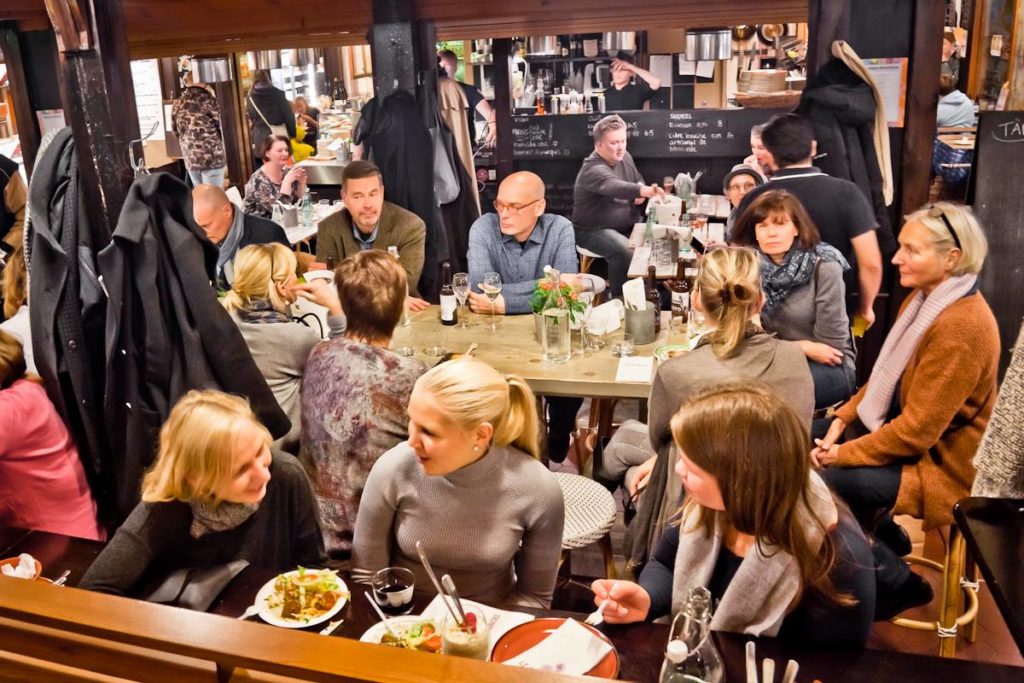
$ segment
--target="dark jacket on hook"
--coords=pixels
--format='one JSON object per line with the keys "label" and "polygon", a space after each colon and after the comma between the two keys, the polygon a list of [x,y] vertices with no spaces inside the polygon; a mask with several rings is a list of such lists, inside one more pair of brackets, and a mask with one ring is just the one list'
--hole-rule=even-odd
{"label": "dark jacket on hook", "polygon": [[216,249],[193,222],[191,196],[187,185],[167,173],[138,178],[129,190],[111,244],[100,253],[100,266],[108,292],[106,336],[106,388],[105,412],[120,520],[126,518],[138,501],[142,473],[154,458],[158,430],[176,401],[190,389],[217,389],[249,398],[255,413],[276,439],[289,431],[290,424],[252,358],[238,328],[219,302],[211,280],[217,257]]}
{"label": "dark jacket on hook", "polygon": [[70,128],[65,128],[43,138],[30,186],[26,261],[29,271],[30,326],[36,366],[45,383],[47,394],[65,421],[76,444],[94,495],[103,515],[111,510],[112,492],[106,484],[110,466],[107,456],[107,443],[102,416],[103,376],[104,292],[97,275],[95,255],[111,239],[104,228],[91,225],[85,211],[86,198],[80,194],[78,161]]}
{"label": "dark jacket on hook", "polygon": [[883,255],[891,255],[896,249],[889,213],[883,199],[882,182],[873,136],[876,104],[871,87],[840,60],[832,59],[810,79],[802,95],[796,113],[807,117],[814,124],[818,156],[813,164],[827,174],[854,182],[872,205],[879,227],[876,234]]}
{"label": "dark jacket on hook", "polygon": [[365,105],[354,134],[354,141],[364,147],[366,158],[378,166],[382,175],[386,200],[414,213],[424,221],[426,228],[425,256],[424,267],[418,289],[425,297],[437,290],[436,284],[440,250],[442,245],[433,192],[433,146],[431,137],[411,93],[399,89],[384,98],[374,98]]}

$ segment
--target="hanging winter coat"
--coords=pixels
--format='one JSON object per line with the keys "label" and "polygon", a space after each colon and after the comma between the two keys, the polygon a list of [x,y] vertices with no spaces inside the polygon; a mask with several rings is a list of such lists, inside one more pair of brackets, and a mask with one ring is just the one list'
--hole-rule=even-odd
{"label": "hanging winter coat", "polygon": [[818,155],[814,164],[828,175],[852,181],[858,186],[872,205],[879,225],[877,232],[878,242],[883,254],[893,254],[896,248],[891,222],[882,191],[883,182],[874,140],[876,101],[871,87],[839,59],[832,59],[813,76],[807,84],[796,112],[808,118],[814,124]]}

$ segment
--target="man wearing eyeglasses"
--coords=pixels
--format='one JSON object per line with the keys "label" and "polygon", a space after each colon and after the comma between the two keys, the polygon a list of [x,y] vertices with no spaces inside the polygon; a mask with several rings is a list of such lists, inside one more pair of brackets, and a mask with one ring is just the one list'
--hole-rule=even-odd
{"label": "man wearing eyeglasses", "polygon": [[[492,304],[486,296],[478,291],[485,272],[497,272],[502,278],[502,291],[493,304],[495,312],[501,314],[524,314],[532,312],[531,299],[538,279],[544,277],[544,266],[550,266],[574,281],[578,268],[572,224],[565,217],[545,213],[544,182],[539,176],[531,172],[522,171],[511,174],[500,184],[494,207],[496,213],[487,213],[475,221],[469,232],[468,266],[470,282],[469,306],[476,313],[490,313]],[[566,457],[570,437],[582,399],[575,397],[547,397],[548,419],[547,454],[552,461],[561,462]]]}
{"label": "man wearing eyeglasses", "polygon": [[625,121],[617,115],[609,115],[597,122],[593,128],[594,152],[584,160],[575,182],[573,218],[576,240],[579,245],[607,259],[611,296],[621,296],[622,286],[627,278],[632,251],[628,243],[628,235],[639,215],[637,207],[649,198],[664,197],[665,191],[655,183],[647,186],[626,149],[628,133]]}
{"label": "man wearing eyeglasses", "polygon": [[544,182],[539,176],[531,172],[522,171],[511,174],[499,186],[494,213],[485,214],[475,221],[469,232],[468,267],[471,289],[468,302],[471,309],[478,313],[491,313],[492,302],[478,290],[485,272],[498,272],[502,280],[502,292],[493,303],[495,314],[519,314],[531,312],[531,298],[538,279],[544,277],[544,266],[550,266],[564,274],[577,273],[578,267],[572,224],[564,217],[545,213]]}

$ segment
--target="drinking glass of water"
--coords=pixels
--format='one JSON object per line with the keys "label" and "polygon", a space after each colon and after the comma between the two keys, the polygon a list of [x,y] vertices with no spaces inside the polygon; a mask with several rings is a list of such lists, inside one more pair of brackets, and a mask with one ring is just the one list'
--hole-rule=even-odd
{"label": "drinking glass of water", "polygon": [[502,285],[500,274],[495,272],[488,272],[484,274],[483,282],[481,285],[481,289],[491,302],[492,306],[491,309],[492,331],[497,331],[494,307],[494,303],[501,291]]}
{"label": "drinking glass of water", "polygon": [[453,290],[460,308],[459,320],[458,327],[464,328],[468,327],[466,311],[466,304],[470,286],[468,273],[462,272],[453,274],[452,284]]}

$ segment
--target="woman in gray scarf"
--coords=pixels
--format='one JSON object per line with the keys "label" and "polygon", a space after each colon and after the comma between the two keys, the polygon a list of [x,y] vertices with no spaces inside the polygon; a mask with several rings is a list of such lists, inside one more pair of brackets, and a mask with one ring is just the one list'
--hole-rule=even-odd
{"label": "woman in gray scarf", "polygon": [[796,342],[806,357],[815,387],[815,409],[822,409],[848,399],[855,388],[855,352],[846,306],[843,274],[851,268],[843,255],[831,245],[821,242],[818,231],[799,199],[784,190],[773,190],[759,195],[736,221],[731,234],[733,244],[753,247],[759,255],[762,287],[766,298],[760,317],[765,330],[776,333],[779,338]]}
{"label": "woman in gray scarf", "polygon": [[875,584],[870,548],[854,518],[833,497],[806,457],[809,432],[795,412],[764,384],[747,382],[710,388],[684,405],[672,418],[672,434],[680,456],[675,467],[687,495],[677,523],[667,528],[638,582],[597,580],[593,585],[597,605],[608,599],[603,615],[610,624],[654,619],[679,611],[692,587],[706,587],[717,604],[711,628],[745,634],[790,637],[803,642],[864,645],[874,614]]}

